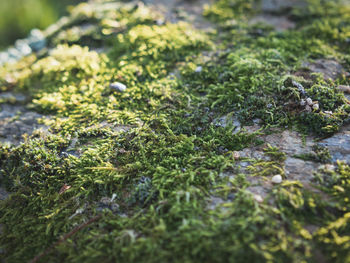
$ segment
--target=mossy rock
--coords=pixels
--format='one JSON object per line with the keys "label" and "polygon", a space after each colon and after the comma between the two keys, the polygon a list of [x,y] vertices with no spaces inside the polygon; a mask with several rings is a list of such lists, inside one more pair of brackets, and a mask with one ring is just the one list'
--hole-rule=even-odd
{"label": "mossy rock", "polygon": [[[168,1],[150,1],[157,5],[120,1],[94,0],[73,8],[69,17],[65,17],[43,32],[45,43],[41,48],[0,67],[0,94],[10,94],[14,96],[0,96],[0,107],[20,108],[22,113],[6,116],[0,110],[0,122],[6,125],[25,121],[29,111],[39,117],[35,123],[47,129],[27,134],[15,143],[6,143],[6,138],[0,143],[0,184],[12,194],[0,202],[1,247],[0,256],[4,262],[211,262],[320,262],[350,262],[350,172],[346,148],[342,152],[344,160],[334,159],[334,148],[327,149],[327,137],[344,135],[347,146],[350,105],[344,90],[336,87],[350,85],[349,74],[350,5],[344,1],[305,1],[300,5],[284,5],[277,13],[266,9],[267,1],[220,0],[210,4],[205,1],[186,1],[189,12],[162,8]],[[255,23],[256,16],[287,20],[294,25],[285,30],[276,29],[272,23]],[[310,66],[321,61],[336,65],[339,70],[331,78]],[[273,184],[272,178],[278,174],[283,183]],[[198,22],[204,20],[209,30],[197,27]],[[193,16],[201,17],[194,24]]]}

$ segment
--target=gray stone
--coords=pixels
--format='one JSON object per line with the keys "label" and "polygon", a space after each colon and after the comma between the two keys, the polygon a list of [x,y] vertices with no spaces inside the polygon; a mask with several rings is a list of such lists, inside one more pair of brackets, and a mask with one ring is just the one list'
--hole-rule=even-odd
{"label": "gray stone", "polygon": [[230,125],[234,126],[235,128],[234,133],[238,133],[241,129],[241,124],[238,119],[230,114],[214,119],[213,122],[213,124],[216,126],[222,127],[226,127]]}
{"label": "gray stone", "polygon": [[313,173],[316,171],[320,164],[313,162],[309,161],[305,161],[301,159],[292,157],[288,157],[285,161],[285,174],[288,180],[297,180],[301,182],[308,182],[312,181],[314,177]]}
{"label": "gray stone", "polygon": [[335,80],[343,75],[347,76],[350,75],[348,74],[340,63],[332,59],[318,59],[312,62],[304,62],[301,66],[307,69],[313,73],[321,73],[324,77],[325,80]]}
{"label": "gray stone", "polygon": [[22,56],[22,55],[16,48],[12,47],[7,50],[9,57],[10,58],[16,59],[17,60],[21,58]]}
{"label": "gray stone", "polygon": [[4,188],[0,186],[0,201],[2,201],[8,198],[9,194]]}
{"label": "gray stone", "polygon": [[345,161],[350,164],[350,125],[343,127],[343,130],[329,138],[320,141],[319,145],[322,146],[327,147],[331,154],[332,158],[332,162],[336,162],[338,160]]}
{"label": "gray stone", "polygon": [[28,39],[29,44],[30,48],[34,50],[35,51],[39,51],[45,48],[46,46],[46,40],[43,33],[38,29],[32,29],[30,33]]}
{"label": "gray stone", "polygon": [[[24,94],[18,93],[6,92],[2,92],[4,93],[0,93],[0,101],[13,102],[20,103],[24,103],[27,99],[27,98]],[[1,104],[0,107],[1,109]]]}
{"label": "gray stone", "polygon": [[270,135],[267,135],[263,140],[273,146],[278,147],[281,151],[286,153],[288,155],[292,155],[305,153],[311,151],[314,144],[313,140],[310,136],[305,138],[305,144],[301,135],[295,131],[292,131],[286,130],[282,132],[277,132]]}
{"label": "gray stone", "polygon": [[307,4],[305,0],[262,0],[261,3],[261,10],[264,12],[277,13],[285,11],[285,10],[297,7],[303,7],[307,5]]}
{"label": "gray stone", "polygon": [[23,56],[27,56],[27,55],[31,54],[32,50],[30,46],[28,45],[28,41],[20,39],[15,42],[15,47]]}
{"label": "gray stone", "polygon": [[23,141],[22,135],[26,134],[30,135],[36,130],[40,129],[43,131],[47,131],[47,127],[44,125],[38,123],[38,118],[44,117],[36,112],[28,111],[25,107],[7,104],[2,104],[0,107],[0,142],[13,144],[16,145]]}
{"label": "gray stone", "polygon": [[257,16],[252,18],[248,23],[252,25],[257,24],[264,23],[268,25],[273,27],[276,31],[281,32],[287,30],[294,29],[296,26],[295,22],[292,21],[287,18],[289,17],[283,16],[278,16],[267,14],[261,14]]}
{"label": "gray stone", "polygon": [[344,93],[345,94],[350,94],[350,86],[344,85],[339,85],[336,89]]}

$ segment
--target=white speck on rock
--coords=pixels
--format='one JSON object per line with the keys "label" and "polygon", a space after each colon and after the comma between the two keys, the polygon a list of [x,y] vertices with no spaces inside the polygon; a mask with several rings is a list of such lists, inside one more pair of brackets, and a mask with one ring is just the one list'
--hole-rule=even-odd
{"label": "white speck on rock", "polygon": [[278,184],[282,183],[283,180],[281,175],[278,174],[278,175],[273,176],[271,180],[273,182],[271,183]]}
{"label": "white speck on rock", "polygon": [[307,98],[306,101],[309,106],[312,106],[313,104],[313,102],[311,98]]}
{"label": "white speck on rock", "polygon": [[261,195],[257,194],[256,193],[253,197],[255,201],[259,202],[257,203],[262,203],[263,201],[263,199]]}
{"label": "white speck on rock", "polygon": [[240,153],[238,151],[234,151],[233,154],[234,159],[237,160],[240,158]]}
{"label": "white speck on rock", "polygon": [[203,70],[202,66],[198,66],[195,70],[196,73],[198,73],[202,72],[202,68]]}
{"label": "white speck on rock", "polygon": [[110,84],[110,88],[116,91],[120,92],[124,92],[126,89],[127,88],[126,85],[123,84],[119,82],[114,82]]}

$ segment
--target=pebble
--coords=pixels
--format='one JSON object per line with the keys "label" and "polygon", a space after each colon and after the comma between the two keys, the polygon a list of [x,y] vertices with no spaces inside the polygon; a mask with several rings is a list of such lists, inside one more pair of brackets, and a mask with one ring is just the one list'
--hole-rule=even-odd
{"label": "pebble", "polygon": [[320,170],[332,171],[330,172],[335,171],[336,168],[335,165],[331,164],[324,164],[326,165],[322,165],[319,167],[319,171]]}
{"label": "pebble", "polygon": [[234,159],[237,160],[240,158],[240,153],[238,151],[234,151],[233,154]]}
{"label": "pebble", "polygon": [[23,56],[22,55],[16,48],[12,47],[7,50],[9,51],[7,51],[10,58],[19,59]]}
{"label": "pebble", "polygon": [[202,68],[203,70],[202,66],[198,66],[195,70],[196,73],[198,73],[202,72]]}
{"label": "pebble", "polygon": [[271,180],[273,182],[271,183],[278,184],[282,183],[283,180],[281,175],[278,174],[278,175],[273,176]]}
{"label": "pebble", "polygon": [[2,65],[6,63],[13,63],[21,59],[22,57],[30,55],[33,51],[36,52],[41,50],[45,48],[47,43],[46,39],[43,33],[38,29],[33,29],[30,33],[28,37],[25,39],[20,39],[15,42],[14,46],[9,48],[6,50],[2,52],[0,52],[0,65]]}
{"label": "pebble", "polygon": [[300,93],[304,96],[306,95],[306,93],[303,86],[298,82],[297,82],[293,80],[292,81],[292,85],[297,88]]}
{"label": "pebble", "polygon": [[315,104],[311,107],[316,111],[319,110],[319,104]]}
{"label": "pebble", "polygon": [[230,195],[229,193],[227,197],[229,201],[230,199],[231,201],[235,199],[235,197],[236,197],[234,193],[230,193]]}
{"label": "pebble", "polygon": [[350,94],[350,86],[342,85],[341,85],[336,88],[336,89],[345,93]]}
{"label": "pebble", "polygon": [[38,29],[32,29],[30,33],[28,39],[29,44],[30,48],[34,50],[35,51],[39,51],[46,47],[46,40],[42,32]]}
{"label": "pebble", "polygon": [[31,54],[32,50],[30,46],[28,44],[26,40],[20,39],[15,42],[15,47],[23,56],[27,56],[27,55]]}
{"label": "pebble", "polygon": [[119,206],[114,200],[116,196],[116,195],[113,194],[112,198],[106,197],[102,197],[98,203],[97,205],[97,209],[98,211],[102,211],[104,209],[108,209],[112,211],[114,213],[118,212],[119,208]]}
{"label": "pebble", "polygon": [[165,24],[165,21],[162,19],[157,19],[156,22],[157,25],[160,26]]}
{"label": "pebble", "polygon": [[116,91],[120,92],[124,92],[126,89],[127,88],[126,85],[123,84],[119,82],[114,82],[110,84],[110,88]]}
{"label": "pebble", "polygon": [[259,202],[257,203],[262,203],[263,201],[263,199],[261,195],[255,194],[253,197],[255,201]]}
{"label": "pebble", "polygon": [[307,112],[311,112],[312,110],[310,106],[308,105],[306,105],[305,109]]}
{"label": "pebble", "polygon": [[306,103],[310,106],[314,105],[313,104],[313,102],[311,98],[307,98],[306,101]]}

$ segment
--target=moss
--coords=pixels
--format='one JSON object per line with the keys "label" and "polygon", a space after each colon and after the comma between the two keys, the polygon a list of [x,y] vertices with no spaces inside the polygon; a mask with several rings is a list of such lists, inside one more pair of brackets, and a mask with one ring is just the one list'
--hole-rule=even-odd
{"label": "moss", "polygon": [[[50,134],[43,137],[34,134],[19,146],[0,145],[0,181],[14,194],[0,204],[0,222],[4,227],[0,242],[7,262],[30,260],[44,251],[49,252],[39,259],[43,262],[224,262],[316,262],[318,251],[323,251],[325,258],[342,262],[349,260],[348,246],[349,226],[349,166],[340,162],[334,171],[321,171],[317,177],[321,192],[312,191],[300,182],[284,180],[283,184],[272,186],[264,202],[258,202],[249,191],[249,174],[259,178],[284,173],[285,154],[275,147],[268,146],[264,153],[268,161],[250,159],[251,165],[245,173],[237,172],[238,151],[261,144],[258,135],[267,134],[270,126],[282,128],[295,127],[305,134],[329,135],[339,130],[349,116],[349,107],[344,96],[333,87],[339,84],[350,84],[343,75],[332,82],[316,75],[306,79],[296,76],[304,61],[329,57],[342,62],[347,68],[349,60],[343,40],[347,33],[332,34],[319,23],[348,16],[340,4],[331,4],[329,11],[333,15],[318,17],[320,10],[314,8],[325,3],[314,2],[305,10],[292,9],[290,15],[299,21],[298,30],[276,32],[270,27],[247,24],[249,17],[260,12],[253,1],[220,0],[206,9],[205,14],[216,23],[217,33],[205,33],[184,22],[161,24],[155,20],[163,18],[146,6],[107,2],[83,4],[72,10],[67,23],[49,36],[50,50],[24,59],[13,65],[6,65],[0,69],[0,90],[25,92],[29,97],[26,107],[49,115],[41,121],[50,126]],[[224,116],[239,121],[243,127],[258,120],[263,129],[252,133],[242,128],[239,132],[236,122],[220,125],[214,120]],[[299,101],[308,98],[318,102],[319,108],[307,113]],[[329,152],[318,148],[312,158],[328,163]],[[109,85],[114,82],[123,83],[128,88],[123,92],[114,91]],[[207,203],[214,197],[220,197],[221,203],[212,208]],[[90,22],[92,32],[74,32]],[[309,34],[317,28],[323,35]],[[315,232],[307,230],[310,225],[317,227]],[[118,204],[117,209],[111,209],[111,202]],[[55,243],[66,235],[67,241]],[[109,205],[100,205],[107,197]],[[225,177],[228,172],[233,178]]]}

